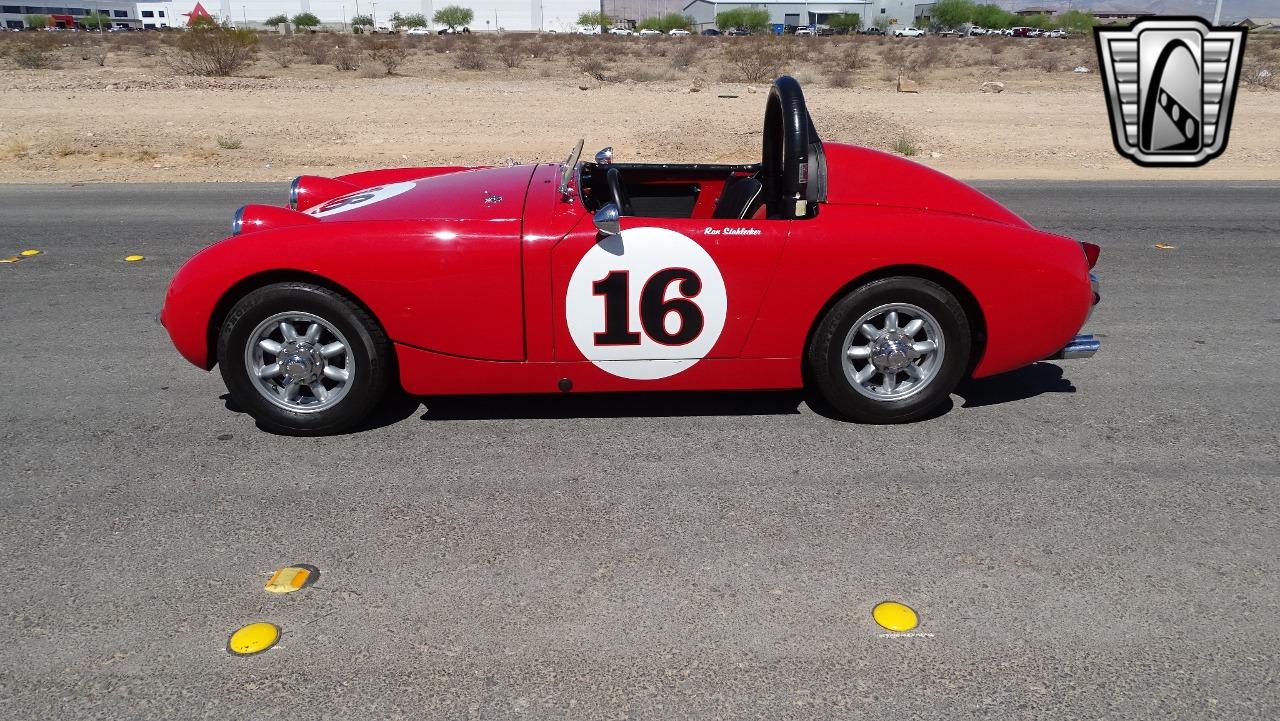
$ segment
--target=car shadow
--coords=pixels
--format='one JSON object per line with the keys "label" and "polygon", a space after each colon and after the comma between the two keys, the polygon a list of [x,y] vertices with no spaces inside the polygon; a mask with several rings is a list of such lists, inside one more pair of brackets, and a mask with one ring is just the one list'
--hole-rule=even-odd
{"label": "car shadow", "polygon": [[1039,362],[1016,370],[994,376],[962,382],[953,393],[964,399],[961,408],[973,408],[1025,400],[1046,393],[1075,393],[1076,389],[1069,379],[1063,377],[1065,371],[1059,366],[1051,363]]}
{"label": "car shadow", "polygon": [[[341,435],[364,432],[393,425],[412,416],[421,405],[421,399],[400,392],[388,394],[369,417],[359,424],[345,431]],[[237,414],[246,413],[227,392],[220,396],[226,409]],[[255,420],[255,425],[259,430],[274,435],[286,435],[265,426]]]}
{"label": "car shadow", "polygon": [[796,415],[805,396],[797,391],[754,391],[750,392],[663,392],[641,393],[581,393],[558,395],[516,395],[442,396],[421,398],[427,410],[419,418],[425,421],[512,419],[629,418],[695,416]]}
{"label": "car shadow", "polygon": [[[602,418],[641,418],[723,416],[798,415],[802,403],[816,414],[832,420],[847,422],[844,417],[815,393],[807,391],[689,391],[682,392],[435,396],[418,398],[398,392],[385,399],[368,419],[346,433],[359,433],[392,425],[408,418],[425,406],[425,411],[418,418],[423,421]],[[953,393],[963,399],[962,408],[973,408],[1025,400],[1046,393],[1075,393],[1076,389],[1058,365],[1041,362],[1014,371],[986,378],[962,382]],[[954,402],[948,398],[921,422],[948,414],[954,407]],[[235,413],[244,413],[229,394],[219,396],[227,409]],[[272,430],[256,424],[260,430],[275,434]]]}

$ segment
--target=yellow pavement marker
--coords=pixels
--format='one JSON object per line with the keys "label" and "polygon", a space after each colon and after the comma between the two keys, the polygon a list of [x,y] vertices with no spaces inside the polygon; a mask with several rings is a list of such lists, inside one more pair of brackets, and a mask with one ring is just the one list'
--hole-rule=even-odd
{"label": "yellow pavement marker", "polygon": [[895,602],[882,602],[874,607],[872,613],[877,624],[888,630],[898,632],[905,632],[914,629],[918,624],[918,616],[913,609],[903,604]]}
{"label": "yellow pavement marker", "polygon": [[300,590],[314,583],[319,577],[319,569],[309,564],[297,564],[276,570],[266,584],[265,590],[272,593],[289,593]]}
{"label": "yellow pavement marker", "polygon": [[41,251],[36,249],[28,249],[20,251],[20,255],[24,257],[29,257],[39,255],[41,254]]}
{"label": "yellow pavement marker", "polygon": [[11,264],[20,262],[22,259],[16,255],[12,257],[4,258],[0,258],[0,264]]}
{"label": "yellow pavement marker", "polygon": [[123,257],[125,262],[136,262],[144,260],[145,258],[143,255],[134,254]]}
{"label": "yellow pavement marker", "polygon": [[268,650],[278,642],[281,634],[280,628],[268,622],[256,622],[244,626],[237,630],[230,636],[227,646],[227,650],[234,655],[244,656],[253,655]]}
{"label": "yellow pavement marker", "polygon": [[1170,244],[1162,243],[1157,243],[1153,246],[1157,249],[1164,250],[1172,250],[1176,249],[1176,246]]}

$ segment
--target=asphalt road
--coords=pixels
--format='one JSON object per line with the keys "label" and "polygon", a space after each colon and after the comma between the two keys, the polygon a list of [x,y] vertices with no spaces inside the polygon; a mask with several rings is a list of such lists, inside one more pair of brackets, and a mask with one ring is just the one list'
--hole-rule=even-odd
{"label": "asphalt road", "polygon": [[[0,716],[7,719],[378,718],[941,718],[1277,718],[1280,714],[1280,369],[1280,185],[1148,185],[1007,183],[983,186],[1037,225],[1102,245],[1103,302],[1088,327],[1105,339],[1093,360],[1045,364],[961,388],[947,414],[902,428],[854,426],[813,413],[795,394],[463,399],[389,408],[368,430],[330,439],[270,436],[224,402],[221,381],[182,362],[154,320],[166,282],[182,259],[222,235],[239,203],[283,200],[285,187],[246,185],[0,187],[0,255],[35,247],[44,254],[0,269]],[[285,629],[279,647],[247,659],[223,651],[232,629],[261,618]],[[262,591],[268,573],[287,562],[313,562],[323,573],[315,587],[283,597]],[[902,600],[920,611],[919,635],[884,637],[869,615],[875,602]]]}

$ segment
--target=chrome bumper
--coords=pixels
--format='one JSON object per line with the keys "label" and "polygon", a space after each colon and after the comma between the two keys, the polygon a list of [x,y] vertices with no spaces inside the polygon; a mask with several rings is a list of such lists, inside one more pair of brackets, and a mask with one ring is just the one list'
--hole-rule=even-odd
{"label": "chrome bumper", "polygon": [[1090,334],[1077,335],[1062,349],[1049,358],[1051,359],[1077,359],[1088,358],[1094,355],[1100,348],[1101,343],[1096,337]]}

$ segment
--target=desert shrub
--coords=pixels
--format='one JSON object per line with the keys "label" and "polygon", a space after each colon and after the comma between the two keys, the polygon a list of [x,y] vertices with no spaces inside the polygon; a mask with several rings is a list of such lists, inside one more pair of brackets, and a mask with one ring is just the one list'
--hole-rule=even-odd
{"label": "desert shrub", "polygon": [[597,80],[605,80],[610,63],[608,54],[592,44],[583,44],[571,58],[571,63],[574,69]]}
{"label": "desert shrub", "polygon": [[3,145],[0,145],[0,158],[8,158],[21,157],[26,155],[30,152],[32,143],[30,138],[26,136],[15,136],[6,141]]}
{"label": "desert shrub", "polygon": [[477,43],[473,42],[468,42],[459,50],[455,54],[454,62],[457,69],[466,70],[485,70],[488,66],[488,62],[485,56],[480,50]]}
{"label": "desert shrub", "polygon": [[788,36],[783,36],[774,41],[781,44],[785,51],[785,57],[788,61],[795,62],[806,62],[810,60],[816,45],[811,39],[803,38],[799,38],[793,35]]}
{"label": "desert shrub", "polygon": [[77,144],[70,138],[62,136],[60,136],[49,142],[47,148],[49,153],[56,157],[67,157],[72,155],[81,154],[85,152],[84,148]]}
{"label": "desert shrub", "polygon": [[915,142],[904,133],[895,140],[892,148],[893,152],[909,157],[918,155],[920,151]]}
{"label": "desert shrub", "polygon": [[772,81],[780,75],[786,63],[786,49],[783,44],[769,38],[747,38],[740,42],[736,42],[727,46],[726,53],[726,61],[736,72],[739,78],[747,82],[760,83]]}
{"label": "desert shrub", "polygon": [[915,69],[914,58],[912,54],[906,47],[906,43],[893,43],[881,47],[881,57],[889,73],[899,75],[908,73]]}
{"label": "desert shrub", "polygon": [[295,62],[297,55],[297,47],[294,40],[290,37],[286,36],[281,38],[268,49],[267,54],[280,68],[288,68]]}
{"label": "desert shrub", "polygon": [[507,68],[518,68],[522,66],[524,61],[525,53],[523,45],[517,41],[509,40],[505,40],[498,43],[495,54],[503,66]]}
{"label": "desert shrub", "polygon": [[392,40],[375,43],[368,53],[372,61],[383,66],[387,75],[394,74],[396,70],[408,56],[408,51],[400,42]]}
{"label": "desert shrub", "polygon": [[671,50],[670,57],[670,62],[672,67],[678,69],[686,68],[694,64],[698,57],[699,47],[697,43],[689,42],[679,44]]}
{"label": "desert shrub", "polygon": [[848,72],[839,69],[835,69],[828,72],[827,77],[827,83],[829,87],[836,88],[846,88],[852,85],[852,78]]}
{"label": "desert shrub", "polygon": [[366,79],[371,79],[380,78],[390,74],[385,65],[377,61],[372,60],[361,64],[357,70],[357,76]]}
{"label": "desert shrub", "polygon": [[17,66],[26,69],[42,69],[54,67],[54,60],[52,54],[54,43],[52,36],[45,33],[23,33],[21,37],[12,41],[13,45],[9,52],[10,57]]}
{"label": "desert shrub", "polygon": [[863,44],[860,40],[852,39],[843,45],[835,55],[833,66],[836,71],[842,71],[846,73],[861,69],[865,63],[863,52]]}
{"label": "desert shrub", "polygon": [[1270,68],[1266,67],[1253,67],[1243,73],[1241,78],[1248,84],[1257,87],[1267,89],[1272,89],[1280,86],[1280,78],[1277,78],[1277,74],[1280,73],[1280,66]]}
{"label": "desert shrub", "polygon": [[644,65],[637,65],[621,69],[614,75],[613,79],[621,81],[628,81],[640,83],[645,83],[675,79],[669,72],[665,74],[657,71],[652,66]]}
{"label": "desert shrub", "polygon": [[345,43],[334,46],[330,51],[328,55],[330,62],[334,68],[340,71],[348,71],[355,70],[359,63],[359,55],[351,45]]}
{"label": "desert shrub", "polygon": [[333,46],[331,41],[322,35],[318,35],[306,39],[305,41],[300,43],[301,54],[313,65],[324,65],[329,63],[329,58],[331,50]]}
{"label": "desert shrub", "polygon": [[256,55],[258,42],[257,34],[249,30],[218,27],[196,27],[183,33],[176,41],[176,51],[169,58],[170,65],[177,73],[201,76],[229,76],[252,61]]}
{"label": "desert shrub", "polygon": [[[923,43],[914,59],[914,64],[916,68],[923,69],[935,67],[941,64],[944,56],[944,48],[942,39],[936,38],[925,38]],[[946,47],[950,47],[949,43]]]}
{"label": "desert shrub", "polygon": [[215,141],[219,148],[226,150],[231,150],[240,149],[242,146],[242,141],[235,136],[221,135],[216,136]]}

